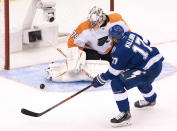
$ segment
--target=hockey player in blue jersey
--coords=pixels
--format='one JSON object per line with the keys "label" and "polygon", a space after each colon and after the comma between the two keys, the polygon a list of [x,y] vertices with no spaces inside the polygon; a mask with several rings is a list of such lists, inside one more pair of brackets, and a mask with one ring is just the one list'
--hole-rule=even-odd
{"label": "hockey player in blue jersey", "polygon": [[142,107],[152,106],[156,104],[156,100],[157,94],[153,90],[152,84],[156,77],[161,73],[162,67],[163,56],[161,55],[156,47],[150,47],[150,42],[143,40],[142,36],[132,32],[124,32],[123,27],[116,25],[109,29],[109,36],[112,40],[115,45],[112,50],[111,55],[113,60],[107,72],[101,74],[94,78],[92,82],[94,87],[99,87],[105,85],[106,81],[111,80],[111,86],[115,97],[116,103],[120,112],[115,118],[111,119],[111,123],[114,127],[118,126],[122,126],[131,124],[131,117],[128,96],[126,91],[136,86],[138,88],[144,98],[144,100],[135,101],[134,106],[138,108],[144,108]]}

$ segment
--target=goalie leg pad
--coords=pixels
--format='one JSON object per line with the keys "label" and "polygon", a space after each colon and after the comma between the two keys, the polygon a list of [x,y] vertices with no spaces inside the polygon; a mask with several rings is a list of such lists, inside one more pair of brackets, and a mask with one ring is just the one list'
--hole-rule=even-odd
{"label": "goalie leg pad", "polygon": [[86,60],[86,63],[83,67],[83,69],[87,71],[88,73],[89,71],[89,74],[93,77],[95,77],[99,74],[106,72],[109,68],[109,66],[110,66],[108,61],[100,60]]}
{"label": "goalie leg pad", "polygon": [[83,51],[79,49],[77,48],[79,47],[71,47],[73,48],[68,48],[67,56],[68,68],[69,71],[74,71],[75,73],[80,71],[83,65],[85,65],[86,57],[86,53]]}

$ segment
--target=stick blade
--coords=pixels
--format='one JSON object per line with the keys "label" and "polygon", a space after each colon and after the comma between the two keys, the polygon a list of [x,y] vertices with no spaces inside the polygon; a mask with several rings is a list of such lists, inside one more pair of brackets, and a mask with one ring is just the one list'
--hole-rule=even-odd
{"label": "stick blade", "polygon": [[41,115],[38,113],[33,112],[26,109],[21,109],[21,113],[29,116],[38,117]]}

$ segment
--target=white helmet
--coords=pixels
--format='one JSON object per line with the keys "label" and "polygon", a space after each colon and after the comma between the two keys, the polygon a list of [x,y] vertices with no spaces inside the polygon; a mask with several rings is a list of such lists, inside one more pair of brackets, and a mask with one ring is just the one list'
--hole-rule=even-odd
{"label": "white helmet", "polygon": [[90,11],[88,16],[87,19],[90,23],[92,27],[94,27],[98,25],[101,26],[106,19],[106,15],[101,8],[97,8],[95,5]]}

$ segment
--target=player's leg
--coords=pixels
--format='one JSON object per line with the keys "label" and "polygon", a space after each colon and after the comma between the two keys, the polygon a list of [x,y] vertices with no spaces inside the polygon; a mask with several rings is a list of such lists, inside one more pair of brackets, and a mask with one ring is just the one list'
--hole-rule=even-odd
{"label": "player's leg", "polygon": [[[148,95],[151,95],[147,93],[149,93],[152,91],[152,87],[151,84],[161,71],[159,68],[158,72],[156,67],[155,69],[152,70],[152,72],[146,72],[135,69],[131,70],[127,70],[125,71],[116,78],[112,80],[111,85],[119,110],[121,112],[120,115],[119,115],[111,120],[111,122],[113,125],[114,126],[120,126],[128,124],[130,124],[130,120],[131,116],[129,110],[130,112],[128,97],[127,93],[125,89],[129,90],[130,89],[137,86],[141,87],[141,91]],[[156,94],[154,93],[153,95],[153,92],[151,97],[146,99],[150,101],[153,100],[156,98]],[[154,72],[154,74],[152,74],[150,73],[152,73]]]}
{"label": "player's leg", "polygon": [[143,84],[145,85],[138,86],[138,88],[144,98],[144,100],[139,100],[134,103],[134,106],[138,108],[148,107],[153,106],[156,104],[156,100],[157,94],[154,92],[151,84],[149,85]]}
{"label": "player's leg", "polygon": [[117,116],[112,119],[111,120],[111,125],[114,127],[121,126],[130,125],[131,123],[130,121],[131,117],[129,104],[128,97],[126,90],[124,88],[124,83],[119,79],[121,78],[116,77],[118,78],[113,79],[111,82],[112,91],[113,91],[116,102],[117,105],[120,112],[121,113],[117,115]]}
{"label": "player's leg", "polygon": [[149,106],[147,105],[152,104],[154,103],[149,103],[154,100],[155,100],[156,96],[155,92],[154,94],[152,88],[151,84],[153,80],[154,82],[155,77],[149,77],[147,74],[147,72],[143,72],[139,70],[135,69],[131,70],[128,70],[123,72],[119,77],[124,83],[126,89],[128,90],[132,88],[137,86],[141,93],[145,96],[146,96],[145,99],[146,97],[148,101],[145,101],[146,99],[142,101],[143,100],[135,102],[135,106]]}
{"label": "player's leg", "polygon": [[152,84],[155,79],[160,73],[162,69],[162,64],[163,63],[159,64],[153,68],[146,72],[147,82],[143,84],[138,86],[139,91],[141,92],[143,97],[144,97],[144,100],[139,100],[134,103],[134,106],[138,108],[148,107],[150,106],[154,106],[156,103],[156,99],[157,95],[153,90]]}

